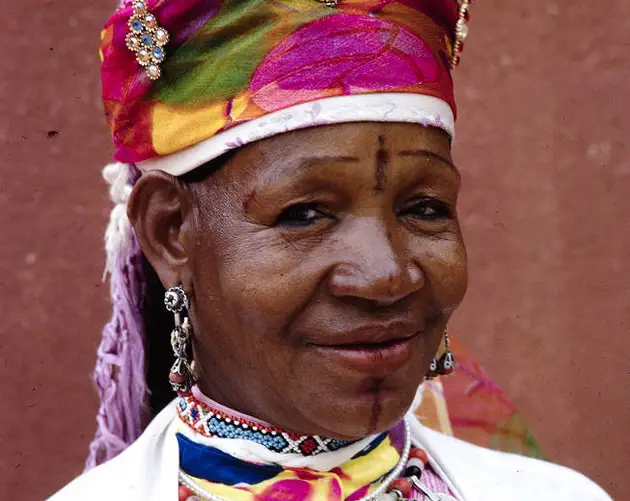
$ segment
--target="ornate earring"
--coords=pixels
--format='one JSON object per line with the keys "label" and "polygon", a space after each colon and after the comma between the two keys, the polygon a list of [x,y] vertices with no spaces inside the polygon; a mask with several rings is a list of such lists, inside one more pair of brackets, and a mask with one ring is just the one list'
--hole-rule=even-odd
{"label": "ornate earring", "polygon": [[187,316],[182,317],[181,313],[184,308],[188,309],[188,299],[182,286],[171,287],[167,290],[164,297],[164,302],[166,309],[174,314],[175,326],[171,334],[171,344],[175,357],[175,361],[170,370],[169,379],[174,391],[181,395],[187,393],[191,388],[194,381],[191,365],[188,360],[187,343],[192,332],[192,329]]}
{"label": "ornate earring", "polygon": [[439,375],[447,375],[451,374],[454,370],[455,364],[455,359],[450,349],[450,340],[449,335],[447,330],[445,330],[445,351],[442,355],[437,362],[437,368]]}
{"label": "ornate earring", "polygon": [[445,344],[445,351],[439,359],[433,358],[431,361],[428,372],[424,379],[431,380],[438,376],[443,376],[451,374],[454,370],[455,364],[455,359],[450,349],[450,339],[447,328],[444,332]]}

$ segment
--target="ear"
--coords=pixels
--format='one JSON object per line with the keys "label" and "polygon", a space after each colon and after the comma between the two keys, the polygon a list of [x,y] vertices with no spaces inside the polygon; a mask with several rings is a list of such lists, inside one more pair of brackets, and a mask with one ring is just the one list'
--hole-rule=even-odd
{"label": "ear", "polygon": [[143,253],[157,273],[163,285],[167,288],[182,283],[187,286],[190,279],[189,262],[186,243],[188,236],[190,207],[185,186],[176,178],[162,171],[150,171],[141,176],[134,187],[129,200],[127,214],[133,226]]}

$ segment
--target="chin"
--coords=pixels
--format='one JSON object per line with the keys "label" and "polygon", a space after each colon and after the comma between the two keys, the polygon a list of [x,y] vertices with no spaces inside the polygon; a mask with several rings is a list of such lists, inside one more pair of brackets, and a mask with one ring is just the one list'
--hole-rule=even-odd
{"label": "chin", "polygon": [[[402,388],[396,385],[388,385],[385,379],[366,387],[353,396],[345,395],[329,400],[325,410],[319,414],[313,407],[312,417],[318,420],[319,434],[342,440],[354,440],[387,431],[401,421],[414,402],[416,396],[418,385]],[[338,412],[330,413],[331,400],[338,400],[338,404],[331,407],[338,408]]]}

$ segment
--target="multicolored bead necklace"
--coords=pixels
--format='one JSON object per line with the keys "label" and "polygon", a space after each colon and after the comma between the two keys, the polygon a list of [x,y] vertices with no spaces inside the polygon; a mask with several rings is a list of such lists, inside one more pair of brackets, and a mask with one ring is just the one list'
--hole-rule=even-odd
{"label": "multicolored bead necklace", "polygon": [[418,499],[413,495],[413,491],[416,490],[423,494],[429,501],[457,501],[450,494],[435,492],[435,488],[427,483],[422,483],[423,474],[428,463],[428,455],[422,448],[412,447],[410,451],[409,458],[406,469],[401,477],[397,478],[391,483],[389,491],[391,501],[403,501],[411,499]]}
{"label": "multicolored bead necklace", "polygon": [[321,453],[334,451],[355,443],[357,441],[341,440],[314,435],[303,435],[286,432],[278,428],[259,421],[255,421],[250,418],[229,413],[225,410],[216,408],[201,402],[192,395],[188,394],[179,397],[177,412],[181,420],[197,433],[203,436],[208,437],[245,439],[262,445],[274,452],[286,454],[296,453],[306,456],[313,456]]}

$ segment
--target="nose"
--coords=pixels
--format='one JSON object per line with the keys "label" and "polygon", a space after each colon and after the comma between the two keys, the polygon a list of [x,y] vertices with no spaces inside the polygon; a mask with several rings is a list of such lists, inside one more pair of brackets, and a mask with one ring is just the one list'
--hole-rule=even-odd
{"label": "nose", "polygon": [[425,278],[421,267],[413,259],[401,238],[394,238],[383,222],[366,220],[357,223],[346,235],[344,250],[340,253],[341,259],[329,275],[329,289],[335,297],[353,297],[369,300],[383,306],[392,304],[423,288]]}

